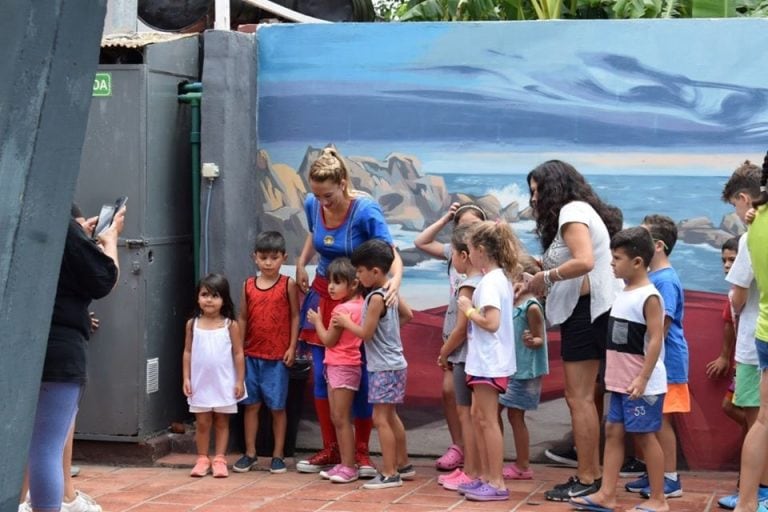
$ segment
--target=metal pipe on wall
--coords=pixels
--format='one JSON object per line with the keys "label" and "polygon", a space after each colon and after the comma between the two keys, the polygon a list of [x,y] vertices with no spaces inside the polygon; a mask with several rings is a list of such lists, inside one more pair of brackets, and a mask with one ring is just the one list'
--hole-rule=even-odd
{"label": "metal pipe on wall", "polygon": [[200,235],[201,231],[200,208],[200,146],[201,140],[200,129],[201,125],[200,106],[202,99],[202,82],[191,82],[182,84],[181,89],[182,93],[178,95],[179,103],[189,104],[191,109],[191,125],[190,134],[191,156],[192,201],[193,235],[194,276],[196,282],[200,277]]}

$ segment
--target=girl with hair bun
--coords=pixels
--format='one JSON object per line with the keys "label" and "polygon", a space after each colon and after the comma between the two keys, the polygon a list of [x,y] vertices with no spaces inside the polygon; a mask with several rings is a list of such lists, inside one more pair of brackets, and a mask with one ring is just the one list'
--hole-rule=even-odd
{"label": "girl with hair bun", "polygon": [[[380,205],[366,195],[354,192],[346,164],[334,147],[326,147],[312,164],[309,173],[310,194],[306,197],[304,207],[309,229],[303,248],[296,264],[296,281],[306,296],[301,310],[299,339],[310,345],[312,351],[315,405],[324,448],[308,459],[299,461],[296,469],[301,472],[318,473],[327,467],[341,463],[335,429],[331,418],[324,364],[325,349],[312,323],[307,320],[307,313],[311,308],[320,313],[324,327],[328,328],[332,311],[341,302],[332,299],[328,292],[328,264],[338,257],[350,257],[355,248],[370,239],[380,239],[395,247]],[[372,408],[367,400],[368,389],[367,372],[362,370],[361,382],[353,403],[355,430],[356,460],[360,477],[374,478],[377,471],[370,460],[368,447],[372,424]],[[394,250],[395,259],[392,265],[387,297],[388,302],[395,299],[402,280],[403,266],[398,251]],[[315,277],[310,286],[305,266],[316,253],[319,257]],[[365,366],[364,347],[362,361]]]}

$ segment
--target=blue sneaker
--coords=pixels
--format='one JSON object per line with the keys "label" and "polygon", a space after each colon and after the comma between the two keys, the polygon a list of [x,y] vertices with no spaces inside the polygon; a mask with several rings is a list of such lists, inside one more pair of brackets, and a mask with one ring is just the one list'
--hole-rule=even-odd
{"label": "blue sneaker", "polygon": [[731,510],[735,509],[738,502],[738,494],[734,494],[732,495],[724,496],[718,500],[718,506],[725,509]]}
{"label": "blue sneaker", "polygon": [[[681,480],[679,474],[677,480],[673,480],[665,476],[664,479],[664,494],[666,498],[673,498],[682,497],[683,493],[681,485]],[[650,497],[650,485],[640,492],[641,496],[646,499]]]}
{"label": "blue sneaker", "polygon": [[250,456],[244,454],[241,458],[236,461],[232,467],[233,471],[240,473],[247,472],[257,467],[258,461],[257,456],[250,457]]}
{"label": "blue sneaker", "polygon": [[276,474],[279,473],[285,473],[287,470],[285,463],[283,459],[278,457],[273,457],[271,460],[270,469],[270,473]]}
{"label": "blue sneaker", "polygon": [[637,493],[641,492],[650,486],[647,474],[643,474],[640,478],[629,482],[625,484],[625,488],[628,492]]}
{"label": "blue sneaker", "polygon": [[756,512],[768,512],[768,501],[764,501],[760,503],[759,502],[758,508]]}
{"label": "blue sneaker", "polygon": [[[738,502],[738,493],[732,495],[726,496],[718,500],[718,506],[725,509],[734,510]],[[758,490],[758,502],[762,502],[768,500],[768,487],[760,487]]]}

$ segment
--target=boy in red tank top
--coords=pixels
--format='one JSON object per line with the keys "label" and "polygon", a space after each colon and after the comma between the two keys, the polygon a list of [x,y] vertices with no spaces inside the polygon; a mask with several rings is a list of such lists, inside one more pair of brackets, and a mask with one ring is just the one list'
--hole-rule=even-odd
{"label": "boy in red tank top", "polygon": [[287,470],[284,460],[284,446],[287,421],[285,407],[289,381],[288,368],[294,363],[298,334],[299,307],[298,288],[294,280],[280,273],[280,269],[286,258],[286,245],[284,237],[279,232],[270,231],[259,234],[256,238],[253,257],[259,271],[258,276],[248,278],[243,285],[238,322],[244,335],[247,398],[240,402],[245,406],[244,419],[245,453],[233,466],[235,472],[247,472],[257,465],[256,443],[259,410],[263,402],[271,411],[274,440],[274,449],[270,467],[271,473],[282,473]]}

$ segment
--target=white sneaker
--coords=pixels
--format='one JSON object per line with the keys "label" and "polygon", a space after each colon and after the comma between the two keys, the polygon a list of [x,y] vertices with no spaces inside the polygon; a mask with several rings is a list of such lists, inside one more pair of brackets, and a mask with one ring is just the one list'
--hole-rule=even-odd
{"label": "white sneaker", "polygon": [[102,512],[102,507],[96,503],[94,499],[88,495],[80,491],[76,491],[76,497],[71,503],[63,502],[61,508],[61,512]]}

